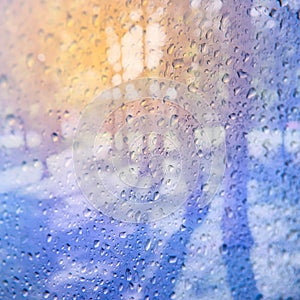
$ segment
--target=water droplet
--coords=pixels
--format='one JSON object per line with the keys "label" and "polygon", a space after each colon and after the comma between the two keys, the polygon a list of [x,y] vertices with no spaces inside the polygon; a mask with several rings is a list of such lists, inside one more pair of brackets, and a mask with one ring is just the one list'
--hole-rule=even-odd
{"label": "water droplet", "polygon": [[226,73],[223,77],[222,80],[223,83],[228,83],[230,80],[229,74]]}
{"label": "water droplet", "polygon": [[174,126],[178,124],[178,119],[179,119],[178,115],[172,115],[170,121],[170,126]]}
{"label": "water droplet", "polygon": [[119,235],[120,238],[126,238],[127,237],[127,233],[124,231],[125,232],[120,232]]}
{"label": "water droplet", "polygon": [[108,80],[108,76],[106,75],[102,75],[101,78],[102,83],[105,84],[106,84]]}
{"label": "water droplet", "polygon": [[136,222],[140,222],[141,220],[142,215],[140,210],[136,212],[135,217]]}
{"label": "water droplet", "polygon": [[163,127],[165,123],[165,119],[164,118],[160,118],[157,122],[157,126],[162,127]]}
{"label": "water droplet", "polygon": [[84,218],[85,217],[87,218],[90,217],[92,212],[91,209],[87,208],[83,211]]}
{"label": "water droplet", "polygon": [[193,93],[196,93],[198,90],[198,88],[195,82],[193,82],[188,85],[188,90]]}
{"label": "water droplet", "polygon": [[26,59],[26,63],[29,68],[32,68],[34,64],[34,58],[32,53],[31,53],[27,55]]}
{"label": "water droplet", "polygon": [[52,236],[53,235],[49,234],[47,236],[47,241],[49,244],[52,240]]}
{"label": "water droplet", "polygon": [[2,88],[6,88],[8,84],[8,80],[6,75],[2,74],[0,77],[0,85]]}
{"label": "water droplet", "polygon": [[22,293],[23,297],[27,297],[28,295],[28,291],[25,287],[22,291]]}
{"label": "water droplet", "polygon": [[127,281],[131,281],[132,279],[132,274],[130,270],[131,269],[126,269],[125,273],[126,279]]}
{"label": "water droplet", "polygon": [[202,43],[199,48],[199,49],[202,54],[206,54],[208,50],[207,44],[206,43]]}
{"label": "water droplet", "polygon": [[246,97],[248,98],[246,99],[253,99],[251,98],[255,97],[256,93],[256,90],[253,88],[250,88],[248,92]]}
{"label": "water droplet", "polygon": [[40,62],[45,62],[46,59],[45,54],[41,53],[40,54],[39,53],[37,57]]}
{"label": "water droplet", "polygon": [[50,296],[50,292],[46,290],[43,294],[43,297],[46,299]]}
{"label": "water droplet", "polygon": [[228,66],[232,64],[233,60],[233,57],[229,57],[226,61],[226,65]]}
{"label": "water droplet", "polygon": [[54,132],[52,134],[52,141],[54,142],[58,142],[59,141],[59,137],[58,133]]}
{"label": "water droplet", "polygon": [[170,264],[173,264],[177,262],[177,256],[169,256],[168,261]]}
{"label": "water droplet", "polygon": [[124,190],[123,189],[120,195],[122,199],[125,199],[126,197],[126,191]]}
{"label": "water droplet", "polygon": [[236,115],[237,114],[233,113],[229,115],[229,119],[234,120],[236,119]]}
{"label": "water droplet", "polygon": [[158,191],[157,190],[154,194],[154,196],[153,200],[156,201],[160,198],[160,195]]}
{"label": "water droplet", "polygon": [[94,240],[94,248],[98,248],[100,245],[100,241],[98,240]]}
{"label": "water droplet", "polygon": [[174,66],[174,69],[182,68],[184,64],[184,62],[183,58],[177,58],[179,59],[175,59],[172,63],[173,68]]}
{"label": "water droplet", "polygon": [[145,251],[148,251],[150,248],[152,243],[151,239],[148,239],[145,246]]}
{"label": "water droplet", "polygon": [[126,121],[128,124],[132,124],[133,120],[134,119],[132,115],[129,114],[128,116],[127,114]]}
{"label": "water droplet", "polygon": [[72,16],[71,14],[70,16],[69,12],[66,19],[66,23],[67,27],[72,27],[74,23]]}
{"label": "water droplet", "polygon": [[239,77],[239,78],[243,79],[247,78],[248,75],[245,71],[244,72],[241,68],[237,73]]}
{"label": "water droplet", "polygon": [[168,47],[167,52],[170,56],[174,51],[175,47],[175,46],[176,45],[172,44]]}
{"label": "water droplet", "polygon": [[233,212],[231,208],[230,207],[226,207],[225,210],[226,214],[228,218],[232,218],[233,216]]}

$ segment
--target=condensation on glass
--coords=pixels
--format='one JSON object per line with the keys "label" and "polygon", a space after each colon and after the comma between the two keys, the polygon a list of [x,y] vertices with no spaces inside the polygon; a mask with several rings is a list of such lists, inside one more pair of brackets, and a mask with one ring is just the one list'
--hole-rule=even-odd
{"label": "condensation on glass", "polygon": [[202,0],[180,1],[87,1],[5,0],[0,2],[0,236],[0,299],[160,299],[299,299],[300,285],[299,195],[300,191],[300,63],[299,36],[300,2],[295,0],[274,1],[268,0],[240,1]]}

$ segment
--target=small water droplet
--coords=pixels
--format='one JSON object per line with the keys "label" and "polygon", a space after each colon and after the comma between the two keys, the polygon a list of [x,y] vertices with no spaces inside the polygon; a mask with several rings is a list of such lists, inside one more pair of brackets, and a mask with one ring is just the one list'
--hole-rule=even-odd
{"label": "small water droplet", "polygon": [[108,79],[108,76],[106,75],[102,75],[101,78],[101,80],[103,84],[107,83]]}
{"label": "small water droplet", "polygon": [[156,201],[160,198],[160,195],[158,191],[157,190],[154,194],[153,200]]}
{"label": "small water droplet", "polygon": [[233,216],[233,212],[231,208],[230,207],[226,207],[225,210],[226,214],[228,218],[232,218]]}
{"label": "small water droplet", "polygon": [[168,262],[171,264],[173,264],[177,262],[177,256],[169,256]]}
{"label": "small water droplet", "polygon": [[84,218],[85,217],[87,218],[90,217],[92,212],[91,209],[87,208],[83,211]]}
{"label": "small water droplet", "polygon": [[34,64],[34,61],[33,54],[31,53],[27,55],[26,59],[26,63],[29,68],[32,68]]}
{"label": "small water droplet", "polygon": [[170,173],[174,172],[175,168],[173,165],[168,165],[168,172],[170,172]]}
{"label": "small water droplet", "polygon": [[239,78],[243,79],[247,78],[248,75],[245,71],[244,72],[241,68],[237,73],[239,77]]}
{"label": "small water droplet", "polygon": [[98,248],[100,245],[100,241],[98,240],[94,240],[94,248]]}
{"label": "small water droplet", "polygon": [[223,77],[222,80],[223,83],[228,83],[230,80],[229,74],[226,73]]}
{"label": "small water droplet", "polygon": [[6,88],[8,84],[8,80],[6,75],[2,74],[0,77],[0,86],[4,88]]}
{"label": "small water droplet", "polygon": [[37,57],[40,62],[45,62],[46,59],[45,54],[41,53],[37,55],[39,56]]}
{"label": "small water droplet", "polygon": [[178,124],[178,119],[179,119],[178,115],[172,115],[170,121],[170,126],[174,126]]}
{"label": "small water droplet", "polygon": [[126,238],[127,237],[127,233],[124,231],[125,232],[120,232],[119,235],[120,238]]}
{"label": "small water droplet", "polygon": [[28,295],[28,290],[24,288],[22,291],[22,293],[23,297],[27,297]]}
{"label": "small water droplet", "polygon": [[52,240],[52,236],[53,235],[49,234],[47,236],[47,241],[49,244]]}
{"label": "small water droplet", "polygon": [[251,98],[255,97],[256,93],[256,90],[254,88],[250,88],[247,94],[247,99],[253,99]]}
{"label": "small water droplet", "polygon": [[50,292],[46,290],[43,294],[43,297],[46,299],[50,296]]}
{"label": "small water droplet", "polygon": [[164,118],[160,118],[157,122],[157,126],[161,127],[164,126],[165,122],[165,119]]}
{"label": "small water droplet", "polygon": [[67,15],[66,22],[67,27],[72,27],[74,23],[73,19],[71,14],[68,13]]}
{"label": "small water droplet", "polygon": [[128,281],[131,281],[132,279],[132,274],[130,270],[131,269],[126,269],[125,273],[126,277],[127,282]]}
{"label": "small water droplet", "polygon": [[141,220],[142,215],[140,210],[136,212],[135,217],[136,222],[140,222]]}
{"label": "small water droplet", "polygon": [[134,119],[132,115],[129,114],[128,116],[127,114],[126,121],[128,124],[132,124],[133,120]]}
{"label": "small water droplet", "polygon": [[52,134],[52,141],[54,142],[58,142],[59,138],[59,137],[58,133],[54,132]]}
{"label": "small water droplet", "polygon": [[123,189],[120,195],[122,199],[125,199],[126,197],[126,191],[124,190]]}
{"label": "small water droplet", "polygon": [[228,250],[228,248],[226,244],[223,244],[220,248],[220,253],[222,254],[226,254]]}
{"label": "small water droplet", "polygon": [[168,47],[167,52],[170,56],[174,51],[175,47],[175,46],[176,45],[172,44]]}
{"label": "small water droplet", "polygon": [[233,60],[233,57],[229,57],[226,61],[226,65],[228,66],[232,64]]}
{"label": "small water droplet", "polygon": [[208,48],[206,43],[202,43],[199,48],[199,49],[202,54],[206,54],[208,49]]}
{"label": "small water droplet", "polygon": [[193,82],[188,85],[188,90],[193,93],[196,93],[198,91],[198,87],[197,87],[195,82]]}
{"label": "small water droplet", "polygon": [[237,114],[233,113],[229,115],[229,119],[234,120],[236,119],[236,115]]}
{"label": "small water droplet", "polygon": [[174,66],[174,69],[182,68],[184,64],[183,58],[177,58],[179,59],[175,59],[172,63],[173,68]]}
{"label": "small water droplet", "polygon": [[152,243],[151,239],[148,239],[145,246],[145,251],[148,251],[150,248]]}

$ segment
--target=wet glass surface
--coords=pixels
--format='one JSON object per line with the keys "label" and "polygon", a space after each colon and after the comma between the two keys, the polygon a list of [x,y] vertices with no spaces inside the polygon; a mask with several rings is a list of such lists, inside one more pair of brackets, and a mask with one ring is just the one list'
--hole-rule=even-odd
{"label": "wet glass surface", "polygon": [[0,299],[160,299],[300,299],[300,219],[299,206],[300,184],[300,49],[300,3],[296,1],[223,1],[219,0],[163,1],[43,1],[2,0],[0,4],[0,243]]}

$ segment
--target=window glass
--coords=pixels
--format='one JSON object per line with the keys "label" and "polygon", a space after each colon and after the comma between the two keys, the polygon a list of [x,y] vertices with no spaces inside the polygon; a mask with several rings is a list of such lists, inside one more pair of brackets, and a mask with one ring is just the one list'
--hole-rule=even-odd
{"label": "window glass", "polygon": [[300,184],[300,48],[300,2],[295,0],[227,1],[216,0],[164,1],[29,0],[1,0],[0,5],[0,160],[0,299],[225,299],[300,299],[300,261],[299,206]]}

